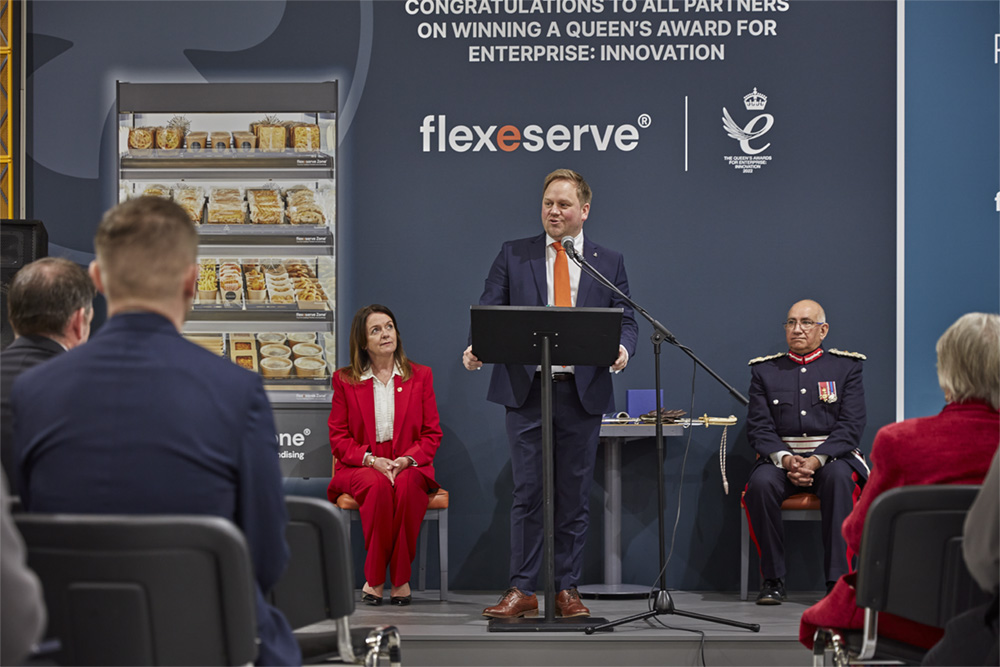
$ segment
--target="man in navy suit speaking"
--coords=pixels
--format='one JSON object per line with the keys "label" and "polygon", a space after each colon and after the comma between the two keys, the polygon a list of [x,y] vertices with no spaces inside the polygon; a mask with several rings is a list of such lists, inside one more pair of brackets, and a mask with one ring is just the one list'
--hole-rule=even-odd
{"label": "man in navy suit speaking", "polygon": [[[619,307],[624,309],[618,358],[610,370],[622,371],[635,351],[637,328],[631,308],[623,299],[585,273],[569,259],[560,241],[569,237],[591,265],[627,295],[629,290],[622,254],[594,244],[582,231],[590,211],[592,193],[584,178],[572,170],[561,169],[548,174],[544,182],[541,215],[544,234],[505,243],[490,269],[480,305]],[[614,411],[612,379],[608,367],[553,366],[553,402],[555,550],[556,617],[590,616],[577,591],[589,518],[589,491],[595,464],[602,413]],[[539,368],[500,363],[494,366],[487,399],[506,406],[506,427],[510,446],[514,487],[511,520],[510,586],[497,605],[485,609],[482,615],[496,619],[538,615],[537,587],[542,558],[543,528],[541,461],[541,378]],[[469,346],[463,353],[463,364],[471,371],[483,367]]]}
{"label": "man in navy suit speaking", "polygon": [[24,509],[36,512],[131,514],[203,514],[228,518],[244,532],[254,566],[259,647],[257,665],[301,665],[300,651],[285,617],[264,600],[285,569],[289,554],[285,538],[286,516],[273,415],[260,377],[185,340],[180,332],[193,299],[198,273],[198,233],[183,209],[173,201],[143,196],[117,206],[104,215],[95,238],[96,261],[89,266],[92,280],[106,297],[109,319],[88,342],[24,373],[15,383],[12,396],[15,464]]}

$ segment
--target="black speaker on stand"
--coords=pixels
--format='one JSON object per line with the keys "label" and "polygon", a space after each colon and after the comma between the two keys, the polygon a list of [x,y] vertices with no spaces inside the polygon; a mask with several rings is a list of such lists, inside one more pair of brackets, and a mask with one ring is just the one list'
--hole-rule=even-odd
{"label": "black speaker on stand", "polygon": [[48,236],[43,222],[35,220],[24,220],[2,219],[0,223],[0,349],[4,348],[14,340],[14,334],[8,320],[8,307],[7,298],[9,285],[14,276],[23,266],[48,255]]}

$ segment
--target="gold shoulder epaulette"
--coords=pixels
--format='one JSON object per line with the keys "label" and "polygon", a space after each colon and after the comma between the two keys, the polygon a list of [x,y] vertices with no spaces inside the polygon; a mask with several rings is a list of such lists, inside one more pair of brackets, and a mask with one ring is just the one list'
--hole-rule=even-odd
{"label": "gold shoulder epaulette", "polygon": [[864,354],[856,352],[844,351],[833,348],[827,350],[832,354],[839,356],[853,358],[861,360],[865,360],[868,358]]}
{"label": "gold shoulder epaulette", "polygon": [[767,361],[785,356],[788,353],[784,352],[758,357],[751,359],[748,363],[748,365],[753,365]]}

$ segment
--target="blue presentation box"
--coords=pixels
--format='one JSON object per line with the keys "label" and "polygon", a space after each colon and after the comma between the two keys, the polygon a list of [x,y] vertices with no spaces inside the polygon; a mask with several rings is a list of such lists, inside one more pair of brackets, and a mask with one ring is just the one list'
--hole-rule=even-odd
{"label": "blue presentation box", "polygon": [[[654,389],[646,390],[627,390],[627,408],[626,410],[631,417],[638,417],[644,414],[654,411],[656,408],[656,398]],[[663,390],[660,389],[661,407],[664,407]]]}

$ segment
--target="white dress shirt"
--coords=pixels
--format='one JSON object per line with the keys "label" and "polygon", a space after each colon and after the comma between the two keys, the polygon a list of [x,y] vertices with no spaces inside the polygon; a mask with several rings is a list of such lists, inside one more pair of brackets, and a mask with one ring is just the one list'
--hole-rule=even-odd
{"label": "white dress shirt", "polygon": [[[547,306],[555,306],[554,287],[554,265],[558,250],[551,244],[558,243],[546,233],[546,266]],[[576,306],[579,285],[582,269],[567,253],[568,268],[571,294],[571,305]],[[575,373],[575,366],[552,365],[553,373]],[[577,252],[581,252],[583,248],[583,235],[582,230],[577,236],[573,238],[574,248],[578,248]],[[541,371],[541,365],[537,370]]]}
{"label": "white dress shirt", "polygon": [[371,379],[374,392],[374,408],[376,423],[376,441],[380,443],[392,440],[393,436],[394,406],[394,398],[395,388],[394,377],[402,375],[400,368],[396,364],[388,383],[383,383],[374,374],[370,366],[361,376],[359,380],[364,381]]}

